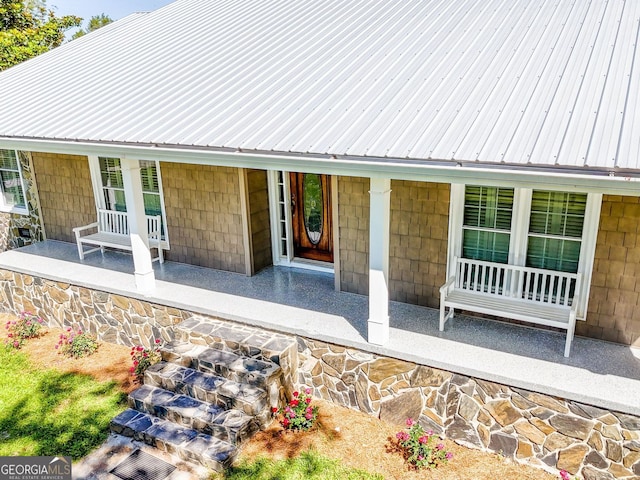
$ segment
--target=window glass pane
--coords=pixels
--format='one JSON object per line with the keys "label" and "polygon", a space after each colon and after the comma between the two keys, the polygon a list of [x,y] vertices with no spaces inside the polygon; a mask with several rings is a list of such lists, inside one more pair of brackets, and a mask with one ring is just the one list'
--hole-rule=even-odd
{"label": "window glass pane", "polygon": [[514,190],[509,188],[488,187],[480,186],[465,186],[465,202],[463,224],[463,257],[474,259],[504,263],[508,262],[511,224],[512,223]]}
{"label": "window glass pane", "polygon": [[161,207],[160,196],[156,194],[150,193],[143,193],[143,195],[145,210],[146,215],[162,215],[162,211]]}
{"label": "window glass pane", "polygon": [[574,240],[568,240],[540,237],[529,237],[527,256],[527,266],[537,268],[575,273],[577,272],[580,253],[581,242]]}
{"label": "window glass pane", "polygon": [[159,193],[159,185],[156,166],[156,163],[152,161],[140,161],[141,169],[141,179],[143,192],[148,192]]}
{"label": "window glass pane", "polygon": [[124,191],[115,189],[108,188],[104,188],[103,191],[105,201],[105,205],[107,210],[112,210],[126,212],[126,205]]}
{"label": "window glass pane", "polygon": [[16,152],[12,150],[0,150],[0,187],[5,206],[13,206],[22,208],[26,208],[26,202]]}
{"label": "window glass pane", "polygon": [[577,238],[581,238],[586,206],[587,194],[581,194],[558,192],[534,191],[532,197],[531,215],[529,232],[547,235],[552,235]]}
{"label": "window glass pane", "polygon": [[0,169],[14,170],[18,172],[18,165],[16,156],[15,151],[11,150],[0,150]]}
{"label": "window glass pane", "polygon": [[109,158],[99,157],[100,166],[100,170],[103,187],[123,188],[123,184],[120,160],[117,158]]}
{"label": "window glass pane", "polygon": [[575,273],[578,267],[586,206],[587,194],[578,193],[540,191],[533,191],[526,264],[527,266]]}
{"label": "window glass pane", "polygon": [[18,171],[10,171],[0,170],[0,178],[2,185],[2,192],[4,199],[4,203],[9,206],[26,207],[20,176]]}
{"label": "window glass pane", "polygon": [[502,263],[508,263],[510,235],[506,233],[471,230],[465,229],[463,233],[463,257],[471,259],[488,261]]}

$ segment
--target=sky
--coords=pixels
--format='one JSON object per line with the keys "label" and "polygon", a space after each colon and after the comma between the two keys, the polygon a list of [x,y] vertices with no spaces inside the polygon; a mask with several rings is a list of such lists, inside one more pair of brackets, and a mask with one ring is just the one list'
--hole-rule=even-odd
{"label": "sky", "polygon": [[103,13],[107,15],[114,20],[117,20],[135,12],[155,10],[169,3],[174,0],[47,0],[45,5],[55,11],[57,16],[70,15],[76,15],[84,19],[83,26],[86,26],[86,24],[91,17]]}

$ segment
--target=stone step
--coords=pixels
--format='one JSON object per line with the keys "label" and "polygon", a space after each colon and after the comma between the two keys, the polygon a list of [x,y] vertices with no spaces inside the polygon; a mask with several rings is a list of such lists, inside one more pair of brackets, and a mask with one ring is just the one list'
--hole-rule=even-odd
{"label": "stone step", "polygon": [[265,389],[276,381],[280,385],[281,368],[276,364],[270,361],[266,361],[231,352],[208,347],[204,345],[196,345],[187,342],[175,341],[164,345],[161,350],[163,360],[183,366],[220,376],[241,383],[245,383]]}
{"label": "stone step", "polygon": [[270,404],[268,392],[258,387],[226,379],[219,376],[175,364],[162,361],[148,368],[145,373],[144,384],[188,396],[198,400],[222,407],[227,410],[236,409],[241,411],[248,415],[257,416],[261,426],[267,423]]}
{"label": "stone step", "polygon": [[265,361],[271,361],[287,370],[297,354],[297,343],[294,337],[289,336],[244,325],[234,324],[224,321],[201,317],[196,315],[182,322],[175,327],[176,340],[194,344],[207,346],[211,348]]}
{"label": "stone step", "polygon": [[128,403],[131,408],[172,422],[177,424],[237,445],[250,437],[253,433],[259,429],[259,424],[255,418],[235,409],[226,410],[222,407],[198,400],[191,397],[148,385],[144,385],[130,393]]}
{"label": "stone step", "polygon": [[176,454],[185,461],[196,462],[215,471],[222,471],[231,465],[237,453],[237,447],[227,442],[151,415],[131,409],[127,409],[111,420],[111,430],[115,433],[130,437],[172,454]]}

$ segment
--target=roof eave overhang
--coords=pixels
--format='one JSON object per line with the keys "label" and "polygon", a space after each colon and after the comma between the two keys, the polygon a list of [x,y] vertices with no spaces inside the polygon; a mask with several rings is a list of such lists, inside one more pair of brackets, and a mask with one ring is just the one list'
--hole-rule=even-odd
{"label": "roof eave overhang", "polygon": [[581,167],[575,168],[537,165],[515,166],[504,163],[488,164],[477,162],[464,162],[449,160],[432,160],[304,154],[281,152],[265,152],[234,150],[218,148],[108,142],[95,142],[7,137],[0,137],[0,148],[88,156],[104,156],[207,165],[331,174],[337,175],[386,178],[447,183],[469,183],[502,186],[528,186],[561,189],[567,191],[583,191],[610,194],[640,196],[640,172],[627,172]]}

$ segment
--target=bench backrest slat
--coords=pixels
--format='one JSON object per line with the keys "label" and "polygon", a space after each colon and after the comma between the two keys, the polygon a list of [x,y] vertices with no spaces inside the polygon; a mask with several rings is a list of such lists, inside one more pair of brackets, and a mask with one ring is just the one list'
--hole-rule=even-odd
{"label": "bench backrest slat", "polygon": [[557,271],[521,266],[461,258],[456,257],[454,261],[456,274],[455,285],[458,289],[491,295],[496,295],[531,301],[539,303],[570,307],[573,303],[574,296],[578,294],[580,287],[580,274]]}
{"label": "bench backrest slat", "polygon": [[[127,212],[115,211],[112,210],[98,209],[98,231],[105,233],[124,235],[129,235],[130,231],[128,221],[128,217]],[[156,234],[150,236],[159,240],[161,228],[161,219],[159,215],[146,215],[147,225],[147,232],[156,232]]]}

